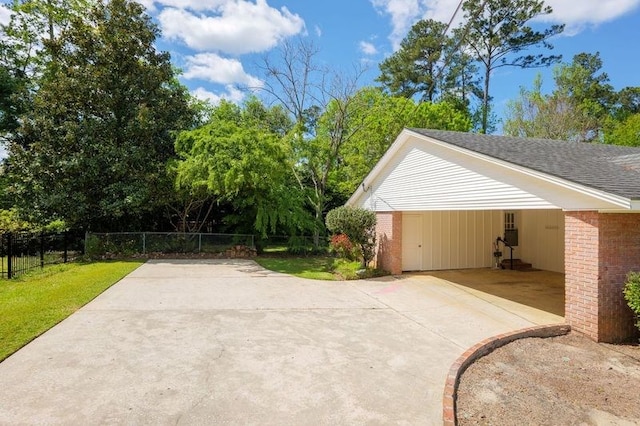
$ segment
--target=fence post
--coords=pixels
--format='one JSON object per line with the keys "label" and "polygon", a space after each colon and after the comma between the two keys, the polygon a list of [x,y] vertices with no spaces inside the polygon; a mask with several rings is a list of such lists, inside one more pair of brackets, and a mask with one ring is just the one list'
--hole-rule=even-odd
{"label": "fence post", "polygon": [[84,248],[83,256],[87,254],[87,244],[89,236],[89,231],[85,231]]}
{"label": "fence post", "polygon": [[146,234],[147,233],[143,232],[142,237],[142,243],[143,245],[142,250],[142,254],[146,254]]}
{"label": "fence post", "polygon": [[40,251],[39,249],[40,255],[40,266],[42,270],[44,267],[44,233],[41,233],[40,236]]}
{"label": "fence post", "polygon": [[12,233],[8,231],[7,236],[7,278],[10,279],[12,278],[13,274],[12,260],[13,256],[13,242]]}
{"label": "fence post", "polygon": [[202,239],[202,233],[199,233],[199,238],[198,253],[201,253]]}
{"label": "fence post", "polygon": [[68,259],[68,231],[64,231],[63,236],[63,263],[67,263]]}

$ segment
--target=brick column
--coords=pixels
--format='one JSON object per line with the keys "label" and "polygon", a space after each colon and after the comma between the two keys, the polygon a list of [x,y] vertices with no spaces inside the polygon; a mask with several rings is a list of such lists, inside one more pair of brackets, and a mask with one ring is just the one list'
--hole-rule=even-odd
{"label": "brick column", "polygon": [[377,212],[376,234],[377,236],[377,249],[375,261],[376,267],[387,271],[393,274],[402,274],[402,212]]}
{"label": "brick column", "polygon": [[627,273],[631,271],[640,271],[640,214],[627,213],[623,214],[600,214],[600,248],[599,252],[600,262],[599,333],[599,340],[609,342],[618,342],[628,339],[637,335],[637,330],[634,326],[633,314],[625,300],[622,292]]}
{"label": "brick column", "polygon": [[575,330],[585,334],[597,341],[598,335],[598,273],[599,264],[598,260],[599,216],[598,212],[565,212],[565,318],[568,324]]}
{"label": "brick column", "polygon": [[632,315],[623,297],[622,290],[626,274],[632,270],[640,271],[640,214],[602,214],[592,211],[587,212],[565,212],[565,318],[574,330],[584,333],[597,341],[618,342],[634,336],[636,332]]}

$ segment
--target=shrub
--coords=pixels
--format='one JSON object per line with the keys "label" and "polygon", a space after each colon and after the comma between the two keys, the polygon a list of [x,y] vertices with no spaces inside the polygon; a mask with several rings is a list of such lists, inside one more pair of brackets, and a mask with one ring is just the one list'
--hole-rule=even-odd
{"label": "shrub", "polygon": [[307,242],[305,238],[300,236],[291,236],[287,242],[287,253],[297,255],[305,254],[309,251],[309,247]]}
{"label": "shrub", "polygon": [[93,235],[87,235],[85,242],[85,254],[86,258],[91,259],[97,259],[104,254],[104,248],[100,240],[97,236]]}
{"label": "shrub", "polygon": [[376,216],[374,212],[361,208],[346,206],[341,206],[328,212],[326,219],[327,228],[334,233],[345,234],[352,243],[359,249],[363,267],[368,266],[375,253],[375,245],[376,241],[375,234]]}
{"label": "shrub", "polygon": [[623,291],[625,299],[628,305],[636,316],[636,327],[640,330],[640,272],[629,272],[625,283]]}
{"label": "shrub", "polygon": [[357,257],[357,251],[353,244],[349,238],[346,234],[336,234],[331,237],[330,244],[330,251],[338,256],[338,257],[351,260],[355,260]]}

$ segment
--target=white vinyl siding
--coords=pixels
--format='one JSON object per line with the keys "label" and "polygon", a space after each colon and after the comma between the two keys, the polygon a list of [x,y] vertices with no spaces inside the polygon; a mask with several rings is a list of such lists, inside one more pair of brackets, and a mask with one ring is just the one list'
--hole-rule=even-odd
{"label": "white vinyl siding", "polygon": [[[492,245],[496,238],[502,234],[502,212],[496,211],[431,211],[416,213],[406,213],[403,218],[403,235],[417,231],[409,228],[414,221],[404,219],[406,216],[422,215],[421,228],[422,245],[421,249],[422,257],[422,270],[433,270],[479,268],[493,266]],[[403,242],[403,259],[407,250]]]}
{"label": "white vinyl siding", "polygon": [[373,188],[366,207],[379,211],[392,209],[405,211],[428,210],[467,210],[525,208],[549,208],[554,206],[540,198],[509,184],[501,182],[449,161],[445,160],[413,146],[397,166],[390,168],[381,181],[380,187]]}
{"label": "white vinyl siding", "polygon": [[564,213],[560,210],[521,211],[521,225],[519,229],[520,245],[520,255],[524,261],[531,263],[534,268],[557,272],[564,273]]}
{"label": "white vinyl siding", "polygon": [[409,138],[376,169],[375,178],[365,182],[349,202],[376,211],[431,211],[557,209],[599,209],[616,208],[615,204],[596,199],[592,195],[580,192],[544,178],[525,173],[508,166],[460,152],[428,141]]}

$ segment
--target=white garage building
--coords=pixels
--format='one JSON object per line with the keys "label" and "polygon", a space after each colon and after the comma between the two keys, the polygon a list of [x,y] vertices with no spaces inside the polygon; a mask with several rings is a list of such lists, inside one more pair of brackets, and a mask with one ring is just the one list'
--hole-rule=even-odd
{"label": "white garage building", "polygon": [[[621,294],[621,286],[627,271],[640,268],[640,195],[640,149],[607,145],[508,137],[422,129],[405,129],[346,204],[365,207],[378,213],[378,266],[396,274],[406,271],[474,268],[495,266],[494,246],[498,237],[511,243],[514,248],[513,256],[531,264],[534,268],[566,273],[566,314],[568,322],[581,323],[597,340],[617,340],[634,329]],[[601,320],[606,317],[615,322],[621,314],[623,318],[620,332],[608,331],[603,336]],[[591,281],[600,296],[583,298],[585,281]],[[610,291],[617,292],[609,307],[601,304],[601,296]],[[510,249],[499,242],[504,257],[510,257]],[[583,286],[580,295],[572,290],[575,286]]]}

